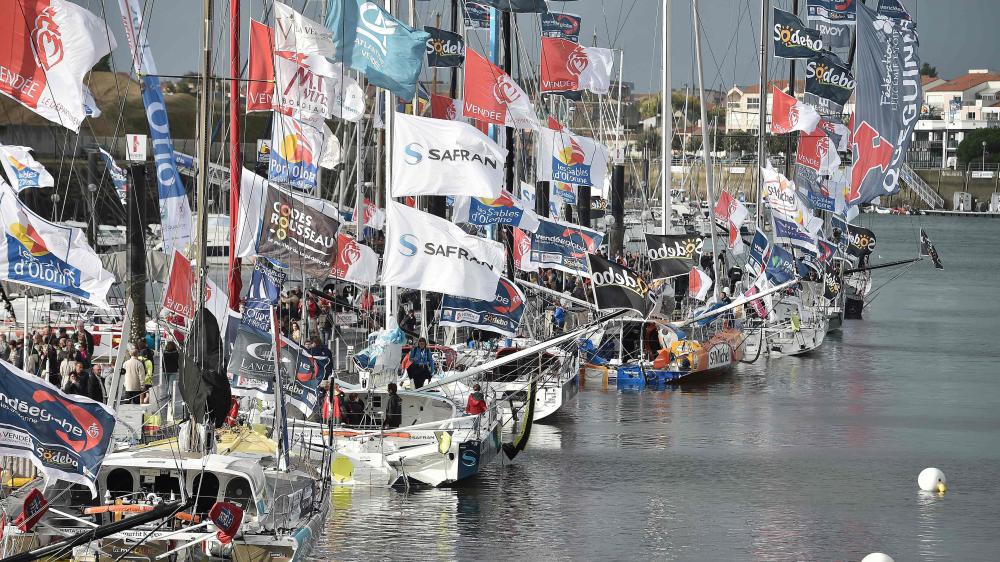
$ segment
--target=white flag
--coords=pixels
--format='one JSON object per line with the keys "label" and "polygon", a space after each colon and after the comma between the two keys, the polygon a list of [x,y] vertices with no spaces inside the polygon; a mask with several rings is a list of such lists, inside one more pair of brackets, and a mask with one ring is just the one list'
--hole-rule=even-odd
{"label": "white flag", "polygon": [[342,162],[342,152],[341,145],[338,138],[332,131],[328,125],[324,122],[321,127],[324,137],[323,148],[319,158],[319,165],[324,168],[333,169]]}
{"label": "white flag", "polygon": [[64,0],[39,0],[31,2],[4,2],[4,16],[0,25],[0,91],[35,113],[77,133],[86,115],[83,79],[93,66],[117,46],[114,37],[108,30],[105,21],[78,5]]}
{"label": "white flag", "polygon": [[813,233],[812,229],[815,225],[811,209],[798,192],[794,183],[769,166],[761,169],[766,203],[771,210],[782,218],[792,221]]}
{"label": "white flag", "polygon": [[396,113],[392,149],[392,197],[411,195],[466,195],[478,197],[495,198],[499,196],[504,182],[504,167],[507,151],[470,124]]}
{"label": "white flag", "polygon": [[596,94],[605,95],[609,93],[610,87],[610,79],[614,61],[614,52],[610,49],[595,47],[584,47],[589,63],[579,75],[579,89],[586,89]]}
{"label": "white flag", "polygon": [[332,31],[325,26],[306,17],[290,7],[280,2],[274,1],[275,17],[274,34],[276,51],[290,51],[305,54],[312,54],[333,57],[335,53]]}
{"label": "white flag", "polygon": [[78,298],[108,310],[107,295],[115,276],[102,268],[102,263],[94,250],[88,245],[85,232],[81,229],[59,225],[44,220],[19,201],[16,192],[9,186],[2,186],[0,190],[0,219],[5,235],[0,238],[0,279],[54,291]]}
{"label": "white flag", "polygon": [[608,150],[606,146],[590,138],[578,136],[565,132],[543,128],[538,131],[538,141],[536,145],[537,171],[539,181],[556,181],[587,186],[603,185],[608,167]]}
{"label": "white flag", "polygon": [[482,300],[495,299],[501,272],[504,266],[505,252],[502,244],[465,233],[460,227],[446,220],[389,200],[387,210],[387,225],[382,284],[436,292]]}
{"label": "white flag", "polygon": [[537,130],[542,129],[534,106],[531,102],[529,97],[514,80],[510,79],[503,82],[510,88],[512,93],[506,94],[507,104],[507,111],[505,119],[505,126],[513,128],[531,130]]}
{"label": "white flag", "polygon": [[0,161],[13,187],[19,192],[24,189],[36,187],[54,187],[54,179],[48,171],[39,163],[33,157],[30,153],[31,148],[20,146],[8,146],[0,145]]}
{"label": "white flag", "polygon": [[712,286],[713,282],[710,276],[698,267],[693,267],[690,272],[688,281],[689,283],[689,296],[698,300],[704,301],[708,293]]}
{"label": "white flag", "polygon": [[331,271],[331,276],[336,278],[366,286],[374,285],[377,279],[379,258],[375,251],[367,246],[359,243],[346,234],[337,234],[338,254]]}
{"label": "white flag", "polygon": [[305,56],[283,51],[274,57],[275,82],[272,103],[275,109],[289,115],[304,119],[320,116],[327,118],[336,117],[355,122],[363,116],[365,111],[365,100],[364,91],[356,81],[348,75],[347,69],[340,63],[331,63],[322,56],[314,55]]}

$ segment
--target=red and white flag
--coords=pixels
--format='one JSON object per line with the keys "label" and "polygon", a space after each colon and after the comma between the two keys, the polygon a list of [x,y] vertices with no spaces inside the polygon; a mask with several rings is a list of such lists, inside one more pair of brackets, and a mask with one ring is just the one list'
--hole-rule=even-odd
{"label": "red and white flag", "polygon": [[771,130],[772,134],[784,134],[796,131],[812,132],[819,124],[820,116],[813,106],[797,100],[796,98],[783,92],[772,85],[772,105]]}
{"label": "red and white flag", "polygon": [[830,138],[822,130],[818,129],[811,134],[799,135],[796,162],[813,170],[822,175],[830,175],[841,165],[841,159]]}
{"label": "red and white flag", "polygon": [[430,103],[431,109],[431,117],[437,119],[457,121],[464,121],[462,114],[462,100],[453,99],[447,96],[432,94]]}
{"label": "red and white flag", "polygon": [[583,46],[568,40],[559,38],[543,37],[541,41],[541,92],[555,92],[588,90],[596,94],[608,94],[610,87],[610,79],[614,58],[613,50],[608,49]]}
{"label": "red and white flag", "polygon": [[383,230],[385,221],[385,211],[377,207],[371,200],[366,197],[362,198],[359,199],[356,211],[359,222],[360,228],[372,228],[378,230]]}
{"label": "red and white flag", "polygon": [[337,234],[337,257],[331,271],[331,276],[336,278],[366,286],[374,285],[377,279],[378,263],[378,255],[369,247],[359,243],[346,234]]}
{"label": "red and white flag", "polygon": [[531,260],[531,236],[521,229],[516,227],[513,229],[514,235],[513,252],[515,268],[527,272],[537,272],[539,268],[539,264]]}
{"label": "red and white flag", "polygon": [[274,38],[273,31],[269,26],[251,19],[249,34],[249,44],[248,81],[246,96],[246,111],[271,111],[274,91]]}
{"label": "red and white flag", "polygon": [[525,92],[509,75],[472,49],[466,49],[466,65],[463,92],[463,116],[486,123],[522,129],[538,130],[540,126],[534,108]]}
{"label": "red and white flag", "polygon": [[[194,272],[190,262],[183,254],[174,249],[168,280],[163,299],[163,309],[182,316],[187,319],[193,319],[196,312],[195,301],[196,282]],[[224,290],[220,289],[214,281],[206,277],[204,305],[206,309],[214,315],[223,333],[225,333],[225,327],[228,317],[228,298]]]}
{"label": "red and white flag", "polygon": [[704,271],[697,267],[693,267],[689,274],[689,296],[698,300],[704,301],[708,293],[712,286],[713,281]]}
{"label": "red and white flag", "polygon": [[78,133],[83,120],[87,116],[83,79],[93,66],[116,47],[114,36],[108,31],[105,21],[77,4],[62,0],[5,0],[0,11],[4,16],[0,25],[0,91],[35,113]]}
{"label": "red and white flag", "polygon": [[714,210],[717,218],[727,225],[729,233],[729,248],[736,251],[736,253],[741,253],[742,249],[742,245],[737,245],[741,240],[739,234],[740,228],[745,221],[749,214],[747,207],[740,201],[734,198],[727,192],[723,191],[719,197]]}

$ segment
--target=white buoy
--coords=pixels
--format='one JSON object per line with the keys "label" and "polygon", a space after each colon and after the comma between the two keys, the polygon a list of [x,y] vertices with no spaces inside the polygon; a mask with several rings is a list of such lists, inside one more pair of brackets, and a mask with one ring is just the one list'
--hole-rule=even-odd
{"label": "white buoy", "polygon": [[945,474],[939,469],[931,467],[923,470],[918,476],[918,486],[922,491],[943,493],[947,491],[946,480]]}
{"label": "white buoy", "polygon": [[872,553],[863,558],[861,562],[895,562],[890,556],[882,553]]}

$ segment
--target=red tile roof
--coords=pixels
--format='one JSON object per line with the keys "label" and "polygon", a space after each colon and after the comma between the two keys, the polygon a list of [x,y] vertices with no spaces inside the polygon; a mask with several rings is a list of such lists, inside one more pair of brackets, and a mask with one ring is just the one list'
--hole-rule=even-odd
{"label": "red tile roof", "polygon": [[1000,81],[1000,73],[970,73],[934,87],[928,90],[930,92],[941,92],[964,91],[989,81]]}

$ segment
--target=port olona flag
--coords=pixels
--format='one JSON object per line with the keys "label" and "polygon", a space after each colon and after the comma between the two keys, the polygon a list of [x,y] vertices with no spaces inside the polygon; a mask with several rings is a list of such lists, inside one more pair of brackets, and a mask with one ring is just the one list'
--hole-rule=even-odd
{"label": "port olona flag", "polygon": [[590,138],[575,135],[565,132],[543,128],[538,131],[538,141],[536,145],[536,154],[538,181],[556,181],[580,185],[603,186],[607,172],[608,160],[608,150],[606,146]]}
{"label": "port olona flag", "polygon": [[56,479],[87,486],[93,497],[97,497],[95,482],[98,472],[109,447],[115,423],[115,412],[105,405],[79,395],[68,395],[43,379],[0,360],[0,430],[0,455],[28,458],[47,480]]}
{"label": "port olona flag", "polygon": [[323,150],[324,136],[322,129],[307,122],[276,112],[272,122],[272,150],[269,163],[268,179],[301,191],[310,192],[316,188],[319,158]]}
{"label": "port olona flag", "polygon": [[417,88],[417,79],[423,66],[427,41],[430,36],[427,32],[412,29],[395,18],[378,5],[366,0],[328,0],[326,26],[332,33],[336,59],[365,74],[372,85],[387,89],[400,98],[413,99]]}
{"label": "port olona flag", "polygon": [[596,94],[608,94],[610,87],[610,78],[614,60],[614,52],[609,49],[594,47],[587,47],[566,39],[550,37],[542,37],[541,42],[541,80],[540,84],[542,92],[556,92],[588,90]]}
{"label": "port olona flag", "polygon": [[390,200],[387,207],[387,227],[382,280],[382,284],[485,300],[494,299],[505,260],[505,250],[503,244],[468,234],[449,221]]}
{"label": "port olona flag", "polygon": [[28,188],[41,187],[54,187],[54,179],[48,171],[31,155],[29,147],[0,145],[0,161],[9,181],[18,192]]}
{"label": "port olona flag", "polygon": [[644,317],[648,316],[653,304],[648,283],[640,275],[628,268],[595,254],[587,254],[592,287],[594,293],[596,306],[600,310],[613,310],[628,309],[637,311]]}
{"label": "port olona flag", "polygon": [[107,28],[105,21],[82,7],[66,0],[1,0],[0,5],[0,38],[0,91],[33,112],[77,133],[86,115],[84,77],[97,62],[116,47],[114,36]]}
{"label": "port olona flag", "polygon": [[108,310],[107,295],[115,277],[104,269],[96,252],[88,245],[86,235],[82,229],[60,225],[44,220],[18,200],[16,192],[9,186],[0,186],[0,220],[3,226],[4,233],[0,246],[0,280],[8,281],[54,291],[78,298]]}

